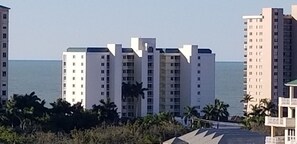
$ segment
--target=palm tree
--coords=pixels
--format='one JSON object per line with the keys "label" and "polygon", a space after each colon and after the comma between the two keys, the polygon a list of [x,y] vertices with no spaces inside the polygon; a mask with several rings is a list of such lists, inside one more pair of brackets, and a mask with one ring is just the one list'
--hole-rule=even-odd
{"label": "palm tree", "polygon": [[215,109],[214,105],[208,104],[210,105],[207,105],[203,108],[201,112],[205,113],[204,114],[203,118],[209,120],[214,120],[215,118]]}
{"label": "palm tree", "polygon": [[139,103],[140,102],[139,100],[140,98],[144,99],[145,98],[144,95],[145,97],[144,91],[148,90],[147,88],[143,88],[143,84],[141,81],[140,83],[136,82],[135,84],[123,83],[122,84],[122,97],[124,101],[125,99],[130,97],[130,98],[134,99],[134,109],[135,117],[139,116],[138,115]]}
{"label": "palm tree", "polygon": [[224,104],[224,102],[217,99],[216,98],[215,103],[216,117],[218,121],[225,120],[223,121],[228,120],[229,114],[228,110],[227,110],[229,106],[229,104]]}
{"label": "palm tree", "polygon": [[194,118],[199,116],[199,114],[197,110],[196,111],[196,107],[193,107],[187,106],[183,109],[185,110],[184,114],[184,118],[186,125],[189,119],[192,121],[190,121],[190,125],[191,129],[193,127],[194,119]]}
{"label": "palm tree", "polygon": [[96,113],[99,121],[102,122],[106,122],[104,123],[111,124],[117,122],[119,120],[119,116],[117,111],[117,107],[114,102],[111,102],[109,98],[108,98],[106,102],[102,99],[100,100],[100,104],[98,105],[93,105],[93,107],[92,111]]}
{"label": "palm tree", "polygon": [[277,108],[275,107],[277,107],[271,100],[265,99],[261,99],[260,103],[262,104],[261,107],[266,114],[272,116],[274,116],[277,112]]}
{"label": "palm tree", "polygon": [[239,102],[243,103],[247,103],[253,99],[253,97],[249,94],[244,94],[243,99]]}
{"label": "palm tree", "polygon": [[132,85],[132,96],[135,100],[136,98],[136,102],[134,99],[134,103],[137,105],[134,107],[135,111],[135,116],[138,117],[139,113],[138,114],[139,106],[139,102],[141,101],[138,101],[142,98],[143,100],[145,97],[144,91],[145,91],[149,90],[147,88],[143,88],[143,84],[141,81],[140,83],[136,82],[136,83]]}
{"label": "palm tree", "polygon": [[33,126],[33,123],[38,124],[42,121],[43,118],[46,114],[47,109],[44,107],[45,103],[44,99],[43,101],[35,95],[35,92],[31,92],[33,93],[22,95],[14,94],[11,99],[7,102],[6,107],[6,113],[7,119],[10,119],[11,123],[12,126],[19,125],[20,128],[24,130],[29,126]]}

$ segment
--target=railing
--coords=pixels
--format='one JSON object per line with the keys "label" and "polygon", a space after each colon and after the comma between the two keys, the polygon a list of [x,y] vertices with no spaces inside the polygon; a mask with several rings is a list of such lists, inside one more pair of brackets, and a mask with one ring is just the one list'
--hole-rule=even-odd
{"label": "railing", "polygon": [[277,136],[275,137],[266,137],[265,142],[265,144],[285,144],[285,137],[283,136]]}
{"label": "railing", "polygon": [[282,105],[293,106],[297,106],[297,98],[286,98],[280,97],[279,100],[279,104]]}
{"label": "railing", "polygon": [[286,127],[295,127],[295,118],[290,118],[282,117],[284,118],[272,117],[266,116],[265,119],[265,125],[269,126],[273,126]]}

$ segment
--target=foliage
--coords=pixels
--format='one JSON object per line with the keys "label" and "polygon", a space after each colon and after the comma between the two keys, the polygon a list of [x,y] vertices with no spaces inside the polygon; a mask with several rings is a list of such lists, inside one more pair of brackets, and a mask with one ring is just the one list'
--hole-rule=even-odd
{"label": "foliage", "polygon": [[[0,143],[55,143],[60,144],[85,143],[160,143],[167,139],[187,133],[191,130],[186,128],[177,122],[175,120],[171,113],[164,112],[154,115],[149,115],[143,118],[131,119],[119,119],[116,105],[108,99],[106,101],[100,100],[100,105],[93,105],[93,108],[89,110],[83,108],[80,102],[73,105],[62,99],[56,99],[58,100],[50,104],[50,108],[45,108],[45,102],[40,100],[34,92],[28,95],[15,95],[6,103],[5,108],[7,109],[0,108],[0,123],[3,127],[0,127]],[[196,129],[202,124],[194,121]],[[143,86],[138,86],[139,88]]]}
{"label": "foliage", "polygon": [[215,99],[215,101],[214,105],[210,104],[205,106],[202,110],[202,111],[204,114],[203,118],[209,120],[223,121],[227,121],[229,116],[229,114],[228,109],[229,105],[224,103],[224,102],[217,99]]}
{"label": "foliage", "polygon": [[133,99],[134,105],[134,111],[135,117],[138,117],[138,112],[139,108],[140,98],[144,99],[145,97],[145,96],[144,92],[148,90],[147,88],[143,88],[143,83],[141,82],[137,82],[134,84],[127,83],[123,82],[122,85],[122,97],[123,101],[126,101],[127,98],[129,98]]}
{"label": "foliage", "polygon": [[260,104],[252,105],[251,112],[247,113],[247,117],[246,115],[242,122],[242,123],[244,126],[244,128],[249,129],[259,130],[259,128],[264,131],[267,131],[264,126],[265,120],[265,116],[276,116],[277,110],[276,111],[276,106],[273,102],[266,99],[262,99],[260,102]]}

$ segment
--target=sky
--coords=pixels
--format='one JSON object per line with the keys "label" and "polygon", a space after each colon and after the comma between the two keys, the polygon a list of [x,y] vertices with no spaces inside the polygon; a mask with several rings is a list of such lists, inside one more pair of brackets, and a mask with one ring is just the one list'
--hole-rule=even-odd
{"label": "sky", "polygon": [[228,0],[224,1],[212,0],[188,0],[186,1],[176,0],[78,0],[0,0],[0,5],[6,6],[11,8],[9,18],[10,22],[9,27],[9,59],[14,60],[60,60],[63,52],[69,47],[105,46],[109,43],[114,43],[123,44],[124,47],[130,47],[130,37],[153,37],[157,38],[157,47],[182,47],[183,44],[196,44],[200,47],[209,48],[216,54],[216,61],[243,61],[243,15],[256,15],[260,14],[263,7],[273,7],[284,8],[284,13],[290,13],[292,4],[297,4],[296,0]]}

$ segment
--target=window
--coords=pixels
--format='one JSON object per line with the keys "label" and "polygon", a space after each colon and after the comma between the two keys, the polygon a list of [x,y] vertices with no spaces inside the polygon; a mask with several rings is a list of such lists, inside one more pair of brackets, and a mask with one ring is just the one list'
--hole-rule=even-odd
{"label": "window", "polygon": [[101,95],[104,95],[104,92],[101,92]]}
{"label": "window", "polygon": [[81,70],[81,73],[83,73],[83,70]]}
{"label": "window", "polygon": [[101,59],[104,59],[104,54],[102,57],[101,55]]}
{"label": "window", "polygon": [[75,55],[73,55],[73,59],[75,59]]}
{"label": "window", "polygon": [[65,84],[64,82],[63,87],[66,87],[66,83]]}
{"label": "window", "polygon": [[73,70],[73,73],[75,73],[75,70]]}
{"label": "window", "polygon": [[81,66],[83,66],[83,63],[81,63]]}
{"label": "window", "polygon": [[200,81],[200,77],[197,77],[197,81]]}
{"label": "window", "polygon": [[101,70],[101,74],[104,74],[104,70]]}
{"label": "window", "polygon": [[84,57],[82,54],[81,56],[82,60]]}
{"label": "window", "polygon": [[63,79],[66,80],[66,76],[64,76]]}
{"label": "window", "polygon": [[199,92],[198,90],[197,95],[200,95],[200,91]]}
{"label": "window", "polygon": [[200,56],[198,56],[198,59],[200,59]]}
{"label": "window", "polygon": [[75,95],[75,91],[73,91],[72,94]]}
{"label": "window", "polygon": [[3,71],[2,74],[3,77],[6,77],[6,71]]}
{"label": "window", "polygon": [[7,43],[2,43],[2,48],[7,48]]}
{"label": "window", "polygon": [[81,80],[83,80],[83,77],[81,77]]}
{"label": "window", "polygon": [[104,88],[104,85],[101,85],[101,88]]}
{"label": "window", "polygon": [[104,81],[104,77],[101,77],[101,81]]}
{"label": "window", "polygon": [[198,63],[198,67],[200,67],[200,65],[202,64]]}
{"label": "window", "polygon": [[3,62],[2,65],[4,67],[6,67],[6,62]]}
{"label": "window", "polygon": [[6,91],[4,89],[2,92],[2,96],[6,96]]}
{"label": "window", "polygon": [[73,97],[72,102],[75,102],[75,99]]}
{"label": "window", "polygon": [[73,84],[72,86],[74,89],[75,85],[75,84]]}
{"label": "window", "polygon": [[5,52],[2,54],[5,59],[6,57],[7,56]]}
{"label": "window", "polygon": [[197,87],[200,88],[200,84],[198,84]]}
{"label": "window", "polygon": [[83,95],[83,92],[81,92],[81,95]]}
{"label": "window", "polygon": [[7,29],[7,27],[5,26],[3,26],[3,29]]}
{"label": "window", "polygon": [[104,63],[101,63],[101,66],[104,66]]}
{"label": "window", "polygon": [[75,80],[75,77],[71,78],[74,80]]}
{"label": "window", "polygon": [[64,96],[66,93],[66,91],[63,91]]}
{"label": "window", "polygon": [[3,36],[4,40],[5,39],[7,38],[7,34],[4,33]]}
{"label": "window", "polygon": [[83,85],[81,85],[81,88],[83,88]]}
{"label": "window", "polygon": [[75,66],[75,63],[73,63],[73,66]]}
{"label": "window", "polygon": [[1,85],[4,87],[7,85],[5,83]]}
{"label": "window", "polygon": [[197,73],[200,74],[200,70],[198,70]]}
{"label": "window", "polygon": [[3,14],[2,18],[3,16],[3,19],[7,19],[7,14]]}

